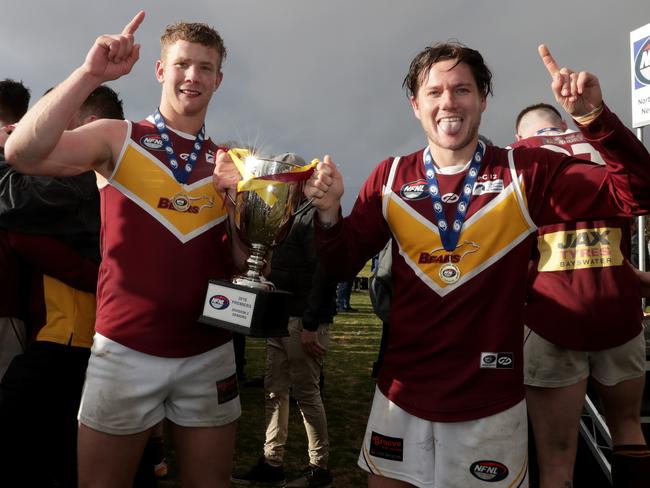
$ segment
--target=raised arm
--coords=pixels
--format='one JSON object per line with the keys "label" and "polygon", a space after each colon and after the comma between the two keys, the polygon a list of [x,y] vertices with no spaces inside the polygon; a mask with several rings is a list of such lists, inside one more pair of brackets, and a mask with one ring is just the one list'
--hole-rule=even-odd
{"label": "raised arm", "polygon": [[[583,135],[584,141],[564,138],[559,152],[551,153],[543,149],[519,158],[515,148],[515,160],[537,160],[538,175],[545,175],[527,184],[527,193],[536,197],[530,200],[533,218],[538,225],[573,220],[639,215],[650,211],[650,155],[644,146],[605,105],[597,76],[587,72],[574,72],[568,68],[560,68],[545,45],[540,45],[539,52],[545,67],[552,79],[551,87],[556,100],[572,116]],[[571,156],[590,153],[590,148],[598,153],[605,165],[588,164]],[[554,149],[552,142],[545,142],[544,148]],[[525,140],[512,146],[527,145]]]}
{"label": "raised arm", "polygon": [[603,102],[602,93],[597,76],[585,71],[575,72],[569,68],[565,67],[560,68],[545,44],[541,44],[538,48],[539,55],[552,79],[551,88],[558,103],[563,107],[565,111],[580,123],[590,122],[585,117],[595,117],[602,110]]}
{"label": "raised arm", "polygon": [[125,27],[119,35],[103,35],[97,38],[87,55],[84,63],[65,80],[35,104],[22,119],[6,143],[5,154],[7,161],[23,173],[65,176],[77,174],[90,169],[94,169],[106,176],[112,168],[113,161],[126,133],[125,122],[110,120],[97,121],[72,131],[65,130],[73,116],[93,90],[106,81],[114,80],[129,73],[139,56],[139,45],[134,43],[134,33],[145,17],[141,10]]}

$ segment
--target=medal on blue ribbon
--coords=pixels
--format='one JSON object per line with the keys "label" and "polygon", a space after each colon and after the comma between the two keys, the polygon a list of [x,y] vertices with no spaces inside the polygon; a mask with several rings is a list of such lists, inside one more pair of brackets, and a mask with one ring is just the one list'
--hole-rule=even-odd
{"label": "medal on blue ribbon", "polygon": [[[462,189],[457,206],[454,220],[450,227],[447,221],[441,196],[430,148],[426,149],[424,156],[425,177],[428,183],[430,195],[438,229],[443,247],[448,252],[453,252],[456,248],[465,219],[474,187],[485,151],[485,146],[479,141],[463,183]],[[461,278],[461,270],[454,264],[449,262],[442,266],[439,272],[440,278],[447,283],[455,283]]]}
{"label": "medal on blue ribbon", "polygon": [[154,114],[155,125],[162,142],[168,161],[174,176],[177,181],[182,184],[186,183],[193,168],[198,159],[205,137],[205,125],[202,126],[196,136],[193,145],[192,151],[189,156],[188,160],[184,162],[178,158],[172,146],[171,139],[163,117],[157,108]]}

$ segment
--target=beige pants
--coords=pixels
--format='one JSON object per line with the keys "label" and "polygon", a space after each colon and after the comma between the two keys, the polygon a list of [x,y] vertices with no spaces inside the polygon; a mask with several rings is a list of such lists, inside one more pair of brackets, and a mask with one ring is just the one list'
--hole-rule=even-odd
{"label": "beige pants", "polygon": [[[320,393],[319,383],[323,360],[313,358],[304,352],[301,342],[302,324],[300,318],[291,317],[288,325],[289,337],[273,338],[267,339],[265,382],[266,435],[264,449],[264,456],[269,464],[276,466],[283,464],[284,448],[288,434],[289,402],[289,389],[297,402],[302,414],[308,440],[309,463],[322,467],[327,467],[329,452],[329,445],[326,416]],[[321,324],[318,330],[319,342],[327,349],[329,341],[329,324]]]}

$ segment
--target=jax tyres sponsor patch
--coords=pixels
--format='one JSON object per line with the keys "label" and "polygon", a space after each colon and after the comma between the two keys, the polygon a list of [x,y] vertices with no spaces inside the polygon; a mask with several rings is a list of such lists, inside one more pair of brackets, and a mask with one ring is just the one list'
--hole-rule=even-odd
{"label": "jax tyres sponsor patch", "polygon": [[232,400],[238,397],[238,386],[237,377],[234,373],[233,375],[216,383],[217,390],[218,394],[218,403],[222,404]]}
{"label": "jax tyres sponsor patch", "polygon": [[476,478],[482,481],[491,482],[497,482],[503,480],[508,476],[509,472],[508,468],[503,464],[496,461],[486,460],[481,460],[471,464],[469,468],[470,473]]}
{"label": "jax tyres sponsor patch", "polygon": [[512,352],[481,352],[480,368],[485,369],[513,369],[514,365],[514,358]]}
{"label": "jax tyres sponsor patch", "polygon": [[373,431],[371,435],[369,452],[372,456],[389,460],[398,461],[403,461],[403,445],[404,443],[402,438],[391,437],[380,434]]}

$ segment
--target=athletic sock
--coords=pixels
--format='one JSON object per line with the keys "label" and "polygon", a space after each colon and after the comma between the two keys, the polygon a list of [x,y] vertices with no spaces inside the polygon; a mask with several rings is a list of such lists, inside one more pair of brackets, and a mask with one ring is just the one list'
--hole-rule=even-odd
{"label": "athletic sock", "polygon": [[613,447],[612,466],[612,476],[614,488],[647,488],[650,481],[650,451],[647,445],[621,445]]}

